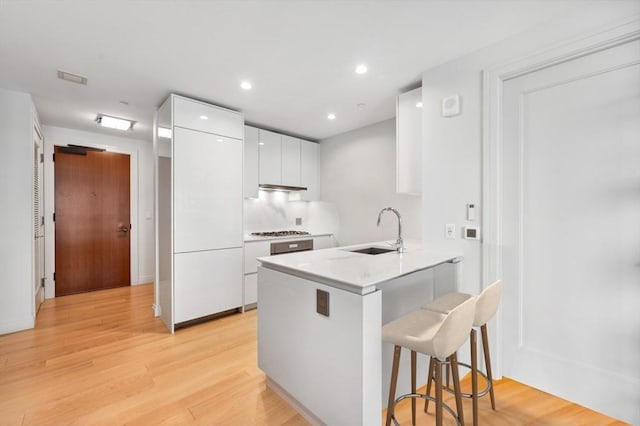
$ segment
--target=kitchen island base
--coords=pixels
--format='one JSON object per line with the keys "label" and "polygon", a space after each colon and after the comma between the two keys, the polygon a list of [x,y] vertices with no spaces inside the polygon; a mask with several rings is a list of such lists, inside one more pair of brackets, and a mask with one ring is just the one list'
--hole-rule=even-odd
{"label": "kitchen island base", "polygon": [[[324,282],[316,277],[309,277],[290,271],[271,269],[263,264],[258,271],[260,308],[258,314],[258,364],[268,377],[268,385],[285,399],[312,424],[351,425],[380,425],[382,408],[386,405],[393,347],[381,341],[381,328],[383,324],[414,310],[433,298],[434,277],[447,278],[448,284],[455,283],[455,264],[443,263],[378,284],[375,290],[362,295]],[[402,359],[398,384],[398,395],[410,390],[409,360],[407,356]],[[329,315],[325,316],[317,312],[317,289],[329,294]],[[418,381],[424,384],[428,359],[421,355],[418,362]]]}

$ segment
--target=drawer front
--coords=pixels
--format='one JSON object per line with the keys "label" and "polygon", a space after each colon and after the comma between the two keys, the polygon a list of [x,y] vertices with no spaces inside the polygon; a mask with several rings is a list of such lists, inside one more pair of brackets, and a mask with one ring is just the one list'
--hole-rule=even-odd
{"label": "drawer front", "polygon": [[243,114],[201,102],[176,96],[174,99],[174,125],[180,127],[192,129],[242,140],[244,132],[244,119]]}

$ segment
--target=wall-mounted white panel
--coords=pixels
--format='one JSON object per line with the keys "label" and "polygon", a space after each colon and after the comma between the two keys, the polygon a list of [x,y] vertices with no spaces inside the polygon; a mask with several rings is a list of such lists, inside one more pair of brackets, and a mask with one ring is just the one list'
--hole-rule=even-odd
{"label": "wall-mounted white panel", "polygon": [[192,130],[175,128],[174,133],[174,253],[182,252],[242,246],[243,239],[242,154],[243,150],[242,141]]}
{"label": "wall-mounted white panel", "polygon": [[399,193],[404,193],[420,195],[421,191],[421,169],[422,121],[421,117],[422,109],[422,88],[418,88],[402,94],[397,97],[396,131],[396,191]]}
{"label": "wall-mounted white panel", "polygon": [[177,126],[212,133],[237,139],[243,139],[243,129],[244,119],[242,114],[237,112],[177,96],[174,96],[173,117],[173,125]]}
{"label": "wall-mounted white panel", "polygon": [[178,323],[240,307],[242,303],[242,288],[243,284],[242,263],[242,248],[217,250],[175,254],[174,258],[175,264],[175,322]]}
{"label": "wall-mounted white panel", "polygon": [[282,180],[281,170],[282,166],[281,135],[277,133],[260,129],[259,132],[259,184],[281,184]]}
{"label": "wall-mounted white panel", "polygon": [[300,186],[308,188],[306,189],[308,190],[302,193],[302,199],[309,201],[316,201],[320,199],[320,183],[319,156],[320,144],[308,141],[302,140],[300,141],[301,155],[301,182]]}
{"label": "wall-mounted white panel", "polygon": [[258,198],[259,171],[259,152],[258,148],[259,136],[259,131],[256,127],[245,126],[244,143],[244,198]]}
{"label": "wall-mounted white panel", "polygon": [[300,140],[283,134],[281,138],[282,150],[282,184],[289,186],[300,186],[301,178],[301,171]]}

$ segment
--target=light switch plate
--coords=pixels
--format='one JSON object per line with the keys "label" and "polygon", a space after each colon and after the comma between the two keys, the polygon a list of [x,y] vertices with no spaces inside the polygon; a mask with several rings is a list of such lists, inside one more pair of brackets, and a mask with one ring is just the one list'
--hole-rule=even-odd
{"label": "light switch plate", "polygon": [[464,237],[465,239],[469,239],[478,240],[479,238],[479,228],[477,227],[464,227]]}
{"label": "light switch plate", "polygon": [[302,225],[302,218],[296,218],[295,220],[295,224],[298,225]]}
{"label": "light switch plate", "polygon": [[455,239],[456,225],[454,224],[446,224],[445,227],[445,237],[448,239]]}

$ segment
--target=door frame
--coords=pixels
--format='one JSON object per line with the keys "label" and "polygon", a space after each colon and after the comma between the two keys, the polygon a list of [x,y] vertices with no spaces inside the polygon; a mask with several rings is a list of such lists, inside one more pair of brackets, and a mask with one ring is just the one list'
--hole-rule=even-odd
{"label": "door frame", "polygon": [[[66,146],[59,143],[47,143],[45,138],[45,171],[46,180],[45,191],[45,239],[46,243],[45,254],[45,260],[46,282],[52,284],[45,287],[45,299],[55,298],[55,283],[53,276],[55,265],[55,223],[53,219],[55,192],[55,178],[53,156],[55,146]],[[140,224],[138,210],[138,183],[139,179],[138,149],[129,149],[103,144],[89,142],[83,143],[75,140],[68,143],[78,143],[87,147],[103,149],[109,152],[130,155],[130,217],[132,228],[130,234],[130,285],[139,284],[139,261],[138,257]]]}
{"label": "door frame", "polygon": [[[503,277],[503,255],[502,251],[503,241],[502,225],[503,217],[503,171],[502,167],[503,149],[502,127],[503,123],[502,111],[503,85],[508,80],[584,56],[602,50],[640,38],[640,20],[633,17],[562,42],[544,50],[495,67],[483,70],[483,90],[482,177],[482,200],[484,237],[482,245],[482,288]],[[492,368],[496,379],[503,376],[503,333],[501,308],[496,316],[496,340],[490,343],[492,356]],[[519,326],[522,327],[522,318],[519,318]]]}

